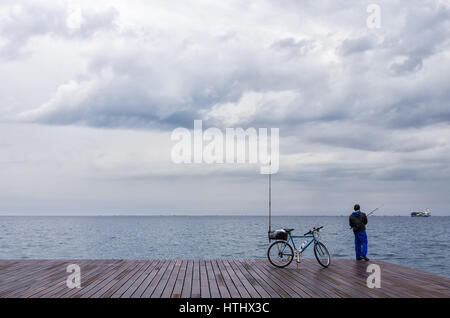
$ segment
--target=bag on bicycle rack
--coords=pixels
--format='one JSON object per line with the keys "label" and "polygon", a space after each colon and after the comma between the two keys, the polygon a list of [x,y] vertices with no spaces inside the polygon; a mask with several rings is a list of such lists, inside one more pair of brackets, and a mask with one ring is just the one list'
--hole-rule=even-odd
{"label": "bag on bicycle rack", "polygon": [[278,240],[287,240],[288,236],[287,232],[284,230],[282,229],[274,231],[270,232],[269,233],[269,239]]}

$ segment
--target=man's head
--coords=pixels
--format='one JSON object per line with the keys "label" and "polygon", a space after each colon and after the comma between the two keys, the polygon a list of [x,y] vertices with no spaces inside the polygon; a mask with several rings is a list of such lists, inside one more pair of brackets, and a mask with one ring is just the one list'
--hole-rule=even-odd
{"label": "man's head", "polygon": [[354,211],[359,211],[360,209],[360,205],[359,204],[355,204],[354,207]]}

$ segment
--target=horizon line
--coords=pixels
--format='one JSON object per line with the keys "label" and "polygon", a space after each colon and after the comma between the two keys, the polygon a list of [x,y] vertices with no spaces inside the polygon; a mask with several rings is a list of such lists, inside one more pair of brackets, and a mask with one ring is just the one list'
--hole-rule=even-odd
{"label": "horizon line", "polygon": [[[148,217],[178,217],[176,216],[185,217],[187,216],[192,217],[212,216],[223,217],[264,217],[268,217],[268,215],[264,214],[245,215],[241,214],[94,214],[90,215],[86,214],[70,214],[66,215],[56,214],[38,214],[34,215],[26,214],[20,214],[16,215],[8,214],[0,214],[0,217]],[[272,213],[272,217],[336,217],[340,217],[347,216],[350,214],[345,214],[328,215],[324,214],[316,215],[307,214],[303,215],[289,214],[273,215]],[[381,214],[376,215],[372,215],[373,216],[384,217],[388,216],[405,217],[411,217],[410,214],[395,214],[391,215]],[[450,216],[450,215],[433,215],[431,216]]]}

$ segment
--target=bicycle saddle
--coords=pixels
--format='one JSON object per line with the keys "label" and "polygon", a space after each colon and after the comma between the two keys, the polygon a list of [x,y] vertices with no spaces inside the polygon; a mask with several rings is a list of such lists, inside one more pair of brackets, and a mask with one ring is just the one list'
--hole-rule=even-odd
{"label": "bicycle saddle", "polygon": [[294,230],[295,229],[283,229],[288,233]]}

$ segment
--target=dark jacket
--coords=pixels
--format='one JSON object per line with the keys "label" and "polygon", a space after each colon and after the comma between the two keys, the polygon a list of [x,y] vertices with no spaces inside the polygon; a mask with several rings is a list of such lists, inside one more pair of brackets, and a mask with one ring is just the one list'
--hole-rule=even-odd
{"label": "dark jacket", "polygon": [[367,218],[366,214],[359,211],[356,211],[351,214],[349,218],[349,224],[351,228],[352,228],[354,232],[358,232],[363,231],[367,228],[365,226],[367,223]]}

